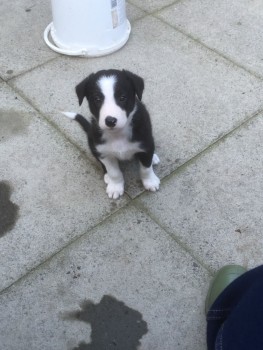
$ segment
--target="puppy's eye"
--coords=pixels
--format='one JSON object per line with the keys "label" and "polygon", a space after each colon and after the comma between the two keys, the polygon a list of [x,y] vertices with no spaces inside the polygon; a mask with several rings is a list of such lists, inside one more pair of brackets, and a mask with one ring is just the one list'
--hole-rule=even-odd
{"label": "puppy's eye", "polygon": [[99,103],[98,104],[102,102],[102,100],[101,96],[97,95],[95,95],[94,98],[95,103]]}
{"label": "puppy's eye", "polygon": [[123,102],[127,100],[127,97],[125,95],[121,95],[119,98],[120,101]]}

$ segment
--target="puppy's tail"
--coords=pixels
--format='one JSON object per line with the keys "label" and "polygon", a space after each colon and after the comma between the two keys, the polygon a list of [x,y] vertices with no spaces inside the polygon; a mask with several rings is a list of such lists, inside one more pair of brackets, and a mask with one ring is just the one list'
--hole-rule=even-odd
{"label": "puppy's tail", "polygon": [[88,133],[90,130],[91,125],[89,121],[85,119],[82,115],[72,112],[60,112],[69,118],[73,120],[76,120],[81,126],[84,130],[85,131]]}

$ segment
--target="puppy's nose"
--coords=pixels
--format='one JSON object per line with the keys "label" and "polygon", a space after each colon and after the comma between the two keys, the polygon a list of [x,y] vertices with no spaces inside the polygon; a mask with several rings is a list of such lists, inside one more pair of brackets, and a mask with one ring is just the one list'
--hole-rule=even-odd
{"label": "puppy's nose", "polygon": [[115,126],[117,122],[117,118],[111,116],[107,116],[105,120],[105,123],[107,126],[112,128],[115,127]]}

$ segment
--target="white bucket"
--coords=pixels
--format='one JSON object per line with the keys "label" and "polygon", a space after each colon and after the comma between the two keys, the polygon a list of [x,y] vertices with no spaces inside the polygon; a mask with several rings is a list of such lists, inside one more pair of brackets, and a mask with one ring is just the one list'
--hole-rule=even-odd
{"label": "white bucket", "polygon": [[[56,52],[69,55],[80,56],[88,56],[93,57],[105,55],[113,52],[121,48],[127,41],[130,35],[131,27],[129,22],[126,17],[126,5],[125,0],[51,0],[52,6],[53,22],[48,25],[44,33],[44,39],[47,45]],[[49,37],[49,32],[53,41],[55,45],[50,42]]]}

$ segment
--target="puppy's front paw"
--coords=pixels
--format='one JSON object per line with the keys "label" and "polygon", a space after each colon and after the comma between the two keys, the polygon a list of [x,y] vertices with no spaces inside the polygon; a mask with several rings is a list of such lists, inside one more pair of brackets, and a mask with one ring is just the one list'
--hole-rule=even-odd
{"label": "puppy's front paw", "polygon": [[146,178],[142,180],[144,188],[147,190],[154,192],[158,190],[160,185],[160,179],[152,172],[149,177]]}
{"label": "puppy's front paw", "polygon": [[[108,184],[107,185],[106,193],[108,194],[109,198],[116,199],[117,199],[124,194],[124,184],[123,182],[119,183],[115,183],[111,181],[109,181],[109,177],[107,177]],[[105,181],[105,178],[104,179]]]}

